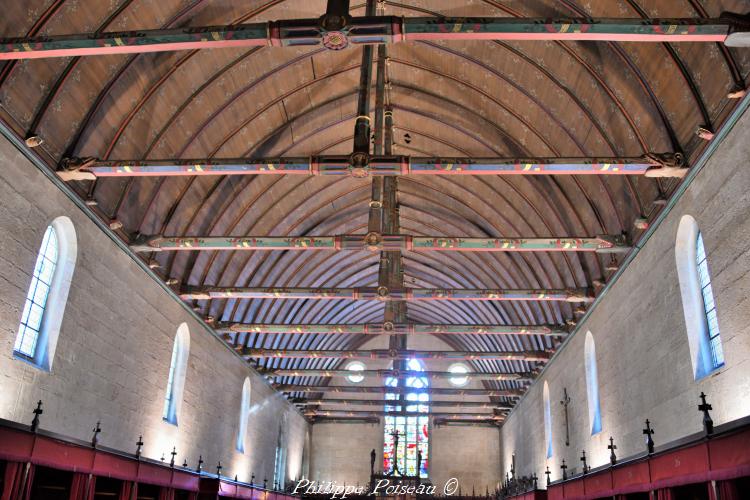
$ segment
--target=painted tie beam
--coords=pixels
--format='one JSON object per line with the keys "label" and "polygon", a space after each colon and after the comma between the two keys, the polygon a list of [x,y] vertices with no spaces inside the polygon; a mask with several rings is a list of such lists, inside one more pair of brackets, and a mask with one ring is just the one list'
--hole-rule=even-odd
{"label": "painted tie beam", "polygon": [[180,297],[185,300],[240,299],[289,299],[334,300],[430,301],[558,301],[576,303],[589,303],[595,299],[583,289],[459,289],[433,288],[400,288],[390,289],[385,287],[327,288],[265,287],[236,287],[186,286],[181,290]]}
{"label": "painted tie beam", "polygon": [[138,252],[213,250],[217,251],[254,250],[333,251],[352,251],[367,250],[375,252],[386,251],[449,251],[472,252],[583,252],[614,253],[625,252],[630,249],[623,236],[607,235],[598,235],[594,237],[541,237],[489,238],[395,235],[369,233],[365,235],[349,235],[294,237],[268,236],[195,236],[183,237],[141,236],[130,245],[131,250]]}
{"label": "painted tie beam", "polygon": [[554,351],[497,351],[493,352],[471,351],[440,351],[392,350],[383,349],[377,350],[296,350],[274,349],[259,349],[236,346],[235,349],[243,356],[247,358],[261,358],[316,359],[320,358],[343,359],[373,359],[396,360],[410,360],[415,358],[422,360],[489,360],[512,361],[530,361],[547,362],[551,357]]}
{"label": "painted tie beam", "polygon": [[[303,406],[337,405],[350,406],[377,406],[394,405],[394,400],[355,399],[354,399],[330,398],[332,399],[295,399],[293,403]],[[457,401],[433,400],[431,399],[428,404],[432,407],[459,407],[488,409],[501,411],[511,409],[513,405],[500,403],[481,401]]]}
{"label": "painted tie beam", "polygon": [[305,417],[333,417],[337,418],[358,417],[406,416],[419,417],[417,416],[439,417],[449,419],[461,419],[496,420],[501,421],[505,419],[505,415],[488,413],[472,412],[441,412],[429,411],[425,412],[407,411],[375,411],[357,410],[353,411],[339,410],[309,410],[304,412]]}
{"label": "painted tie beam", "polygon": [[[292,384],[274,384],[274,388],[279,392],[326,393],[368,393],[391,394],[422,394],[420,393],[439,395],[472,396],[507,397],[520,397],[524,391],[517,389],[473,389],[451,388],[428,388],[418,389],[406,387],[366,386],[316,386]],[[389,405],[396,406],[412,406],[422,404],[430,404],[416,401],[393,400]]]}
{"label": "painted tie beam", "polygon": [[384,323],[350,324],[263,324],[229,323],[220,324],[215,328],[219,331],[232,332],[243,332],[286,335],[303,334],[328,335],[340,334],[345,335],[408,335],[412,334],[433,335],[523,335],[568,336],[568,331],[561,327],[552,325],[485,325],[475,324],[471,325],[399,323],[384,322]]}
{"label": "painted tie beam", "polygon": [[687,171],[683,164],[683,156],[678,153],[650,154],[639,157],[589,157],[505,158],[369,156],[366,165],[354,167],[351,156],[327,156],[245,159],[181,159],[159,160],[119,160],[101,161],[91,158],[66,160],[58,174],[64,180],[93,180],[97,178],[116,177],[239,175],[295,175],[318,176],[352,176],[356,177],[410,175],[645,175],[649,177],[683,177]]}
{"label": "painted tie beam", "polygon": [[[735,46],[745,46],[746,16],[727,15],[717,19],[675,18],[665,19],[521,18],[492,18],[400,17],[396,16],[346,17],[343,22],[327,23],[327,17],[232,25],[193,27],[162,30],[142,30],[122,32],[89,33],[0,39],[0,60],[67,57],[220,48],[264,46],[280,47],[289,46],[324,47],[331,50],[339,50],[362,44],[383,44],[424,40],[485,40],[655,42],[715,42]],[[336,23],[335,29],[323,28]]]}
{"label": "painted tie beam", "polygon": [[514,380],[518,381],[523,380],[532,380],[535,376],[530,373],[484,373],[480,372],[468,373],[457,373],[437,371],[401,371],[389,369],[377,370],[359,370],[355,371],[344,369],[327,370],[305,369],[276,369],[263,374],[278,377],[286,376],[291,377],[349,377],[354,375],[398,378],[399,377],[427,377],[433,379],[442,379],[461,378],[466,377],[473,380],[484,380],[505,381]]}

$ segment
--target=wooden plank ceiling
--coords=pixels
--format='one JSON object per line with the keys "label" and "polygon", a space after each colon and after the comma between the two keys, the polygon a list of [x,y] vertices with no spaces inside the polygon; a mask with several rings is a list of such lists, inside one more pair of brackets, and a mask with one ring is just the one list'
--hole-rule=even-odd
{"label": "wooden plank ceiling", "polygon": [[[715,131],[736,103],[726,95],[746,86],[750,53],[713,43],[513,42],[472,41],[456,42],[425,41],[394,44],[388,48],[388,97],[394,116],[394,155],[486,157],[612,157],[681,151],[692,161],[706,143],[695,134],[699,126]],[[0,62],[0,115],[20,136],[38,135],[45,141],[37,150],[53,168],[64,158],[133,159],[290,156],[351,153],[362,48],[343,50],[259,47]],[[140,235],[319,235],[367,232],[371,180],[364,177],[248,176],[108,178],[72,184],[128,242]],[[633,222],[653,218],[680,180],[624,176],[406,177],[399,178],[400,227],[403,234],[488,237],[626,235],[635,242],[642,231]],[[327,6],[323,0],[119,0],[115,1],[33,0],[7,3],[0,18],[0,37],[7,37],[213,25],[320,16]],[[190,286],[253,287],[377,287],[379,254],[371,252],[202,251],[149,254],[165,278]],[[590,253],[500,253],[404,252],[405,285],[420,288],[597,289],[612,274],[622,256]],[[726,0],[491,1],[407,0],[382,2],[385,14],[403,16],[571,17],[718,17],[722,11],[749,12],[750,1]],[[384,302],[335,300],[216,299],[193,302],[200,313],[222,322],[271,324],[383,322]],[[561,301],[494,302],[410,301],[407,321],[419,323],[563,325],[576,318],[578,304]],[[300,335],[246,333],[230,335],[250,349],[357,349],[367,335]],[[441,338],[460,351],[529,351],[555,348],[555,337],[541,335],[454,335]],[[272,359],[258,359],[261,368],[331,369],[343,366],[341,359]],[[536,362],[479,359],[471,362],[476,371],[528,373],[538,367]],[[276,380],[286,384],[325,385],[330,377],[285,375]],[[485,389],[508,390],[523,388],[526,379],[484,380]],[[364,15],[364,3],[352,3],[352,15]]]}

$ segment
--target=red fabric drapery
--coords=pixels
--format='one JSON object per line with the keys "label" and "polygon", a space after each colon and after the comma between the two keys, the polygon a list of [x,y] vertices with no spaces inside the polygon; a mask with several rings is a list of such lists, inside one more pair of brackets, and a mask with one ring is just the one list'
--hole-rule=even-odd
{"label": "red fabric drapery", "polygon": [[159,500],[174,500],[174,494],[175,492],[173,488],[165,487],[161,487],[160,490],[159,496]]}
{"label": "red fabric drapery", "polygon": [[69,500],[93,500],[95,491],[95,485],[96,477],[89,474],[79,473],[75,473],[72,480]]}
{"label": "red fabric drapery", "polygon": [[137,498],[137,483],[129,481],[123,481],[120,491],[119,495],[118,500],[133,500]]}
{"label": "red fabric drapery", "polygon": [[709,496],[710,500],[741,500],[736,483],[732,480],[728,480],[724,481],[717,481],[715,490],[712,485],[709,485]]}
{"label": "red fabric drapery", "polygon": [[6,466],[3,485],[3,489],[0,500],[28,500],[30,496],[34,473],[34,465],[29,463],[12,462],[8,462]]}
{"label": "red fabric drapery", "polygon": [[671,488],[664,488],[656,490],[656,500],[673,500],[674,496]]}

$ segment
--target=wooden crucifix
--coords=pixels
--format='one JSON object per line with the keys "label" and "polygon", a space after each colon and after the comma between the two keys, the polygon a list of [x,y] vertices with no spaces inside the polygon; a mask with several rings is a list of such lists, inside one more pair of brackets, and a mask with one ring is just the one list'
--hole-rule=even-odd
{"label": "wooden crucifix", "polygon": [[564,388],[564,397],[560,402],[564,409],[565,421],[566,432],[565,445],[568,446],[570,442],[569,437],[569,423],[568,410],[568,406],[571,401],[567,393],[567,388]]}
{"label": "wooden crucifix", "polygon": [[393,454],[393,469],[392,474],[397,472],[400,474],[401,472],[398,467],[398,454],[399,434],[398,430],[393,430],[395,431],[391,434],[394,439]]}

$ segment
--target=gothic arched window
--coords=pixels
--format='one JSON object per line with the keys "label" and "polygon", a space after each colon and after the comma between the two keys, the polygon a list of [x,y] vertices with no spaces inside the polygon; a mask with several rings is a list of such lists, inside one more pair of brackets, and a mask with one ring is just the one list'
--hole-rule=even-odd
{"label": "gothic arched window", "polygon": [[165,396],[163,419],[172,424],[177,425],[178,421],[178,414],[182,402],[184,390],[189,352],[190,337],[188,328],[186,323],[183,323],[178,327],[174,342]]}
{"label": "gothic arched window", "polygon": [[593,336],[589,330],[585,338],[585,364],[587,395],[591,436],[599,433],[602,429],[600,405],[596,356],[596,351]]}
{"label": "gothic arched window", "polygon": [[[388,400],[393,400],[394,404],[385,406],[385,412],[398,412],[405,408],[406,415],[389,415],[385,416],[383,458],[384,472],[400,476],[419,476],[423,478],[428,478],[429,428],[428,416],[429,408],[429,394],[421,390],[428,388],[428,378],[423,376],[406,377],[403,381],[406,391],[402,393],[387,393],[384,397]],[[417,359],[410,359],[406,366],[406,370],[421,372],[425,369]],[[386,386],[393,387],[399,387],[399,379],[391,377],[386,380]],[[421,453],[421,468],[417,471],[417,451]],[[398,432],[398,449],[394,451],[395,437]],[[395,404],[402,402],[407,404]]]}
{"label": "gothic arched window", "polygon": [[551,410],[549,391],[548,383],[545,380],[543,387],[543,399],[544,421],[544,428],[546,448],[546,457],[551,458],[553,454],[552,437]]}
{"label": "gothic arched window", "polygon": [[251,405],[251,383],[249,377],[246,377],[244,381],[242,389],[240,409],[239,424],[236,446],[237,451],[241,453],[245,453],[245,444]]}
{"label": "gothic arched window", "polygon": [[711,285],[711,280],[703,238],[695,219],[688,214],[680,219],[675,247],[676,261],[686,327],[694,375],[696,380],[704,377],[724,365],[724,358],[718,322],[717,312]]}
{"label": "gothic arched window", "polygon": [[33,271],[14,346],[14,355],[33,364],[42,369],[51,370],[55,352],[77,256],[77,245],[75,229],[69,217],[62,216],[57,218],[46,228]]}

